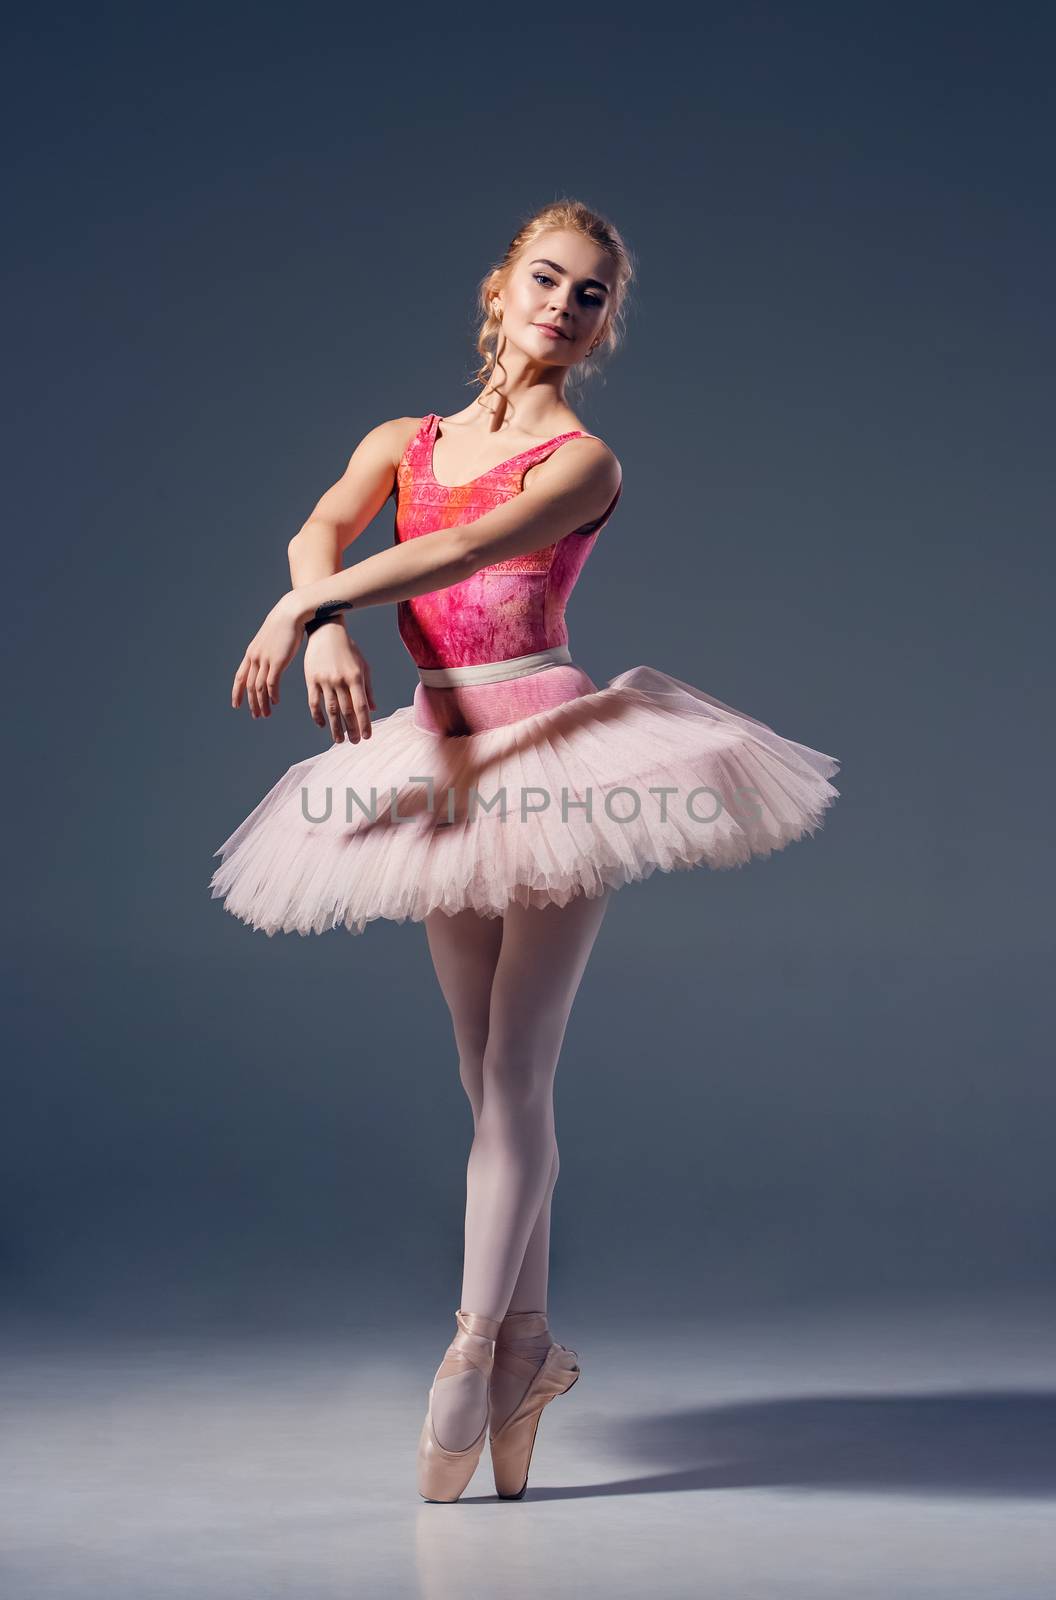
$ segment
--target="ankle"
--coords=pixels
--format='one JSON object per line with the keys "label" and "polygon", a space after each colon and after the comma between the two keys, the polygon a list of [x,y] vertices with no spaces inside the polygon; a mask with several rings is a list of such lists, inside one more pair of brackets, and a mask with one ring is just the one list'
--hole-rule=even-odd
{"label": "ankle", "polygon": [[549,1329],[548,1314],[544,1311],[524,1310],[520,1311],[507,1312],[501,1323],[498,1339],[502,1341],[512,1338],[532,1336],[547,1333]]}
{"label": "ankle", "polygon": [[506,1353],[531,1359],[542,1359],[549,1348],[554,1342],[550,1333],[547,1314],[543,1312],[524,1311],[507,1313],[496,1340],[496,1357]]}
{"label": "ankle", "polygon": [[501,1319],[466,1310],[460,1307],[456,1314],[456,1320],[464,1332],[489,1341],[498,1338],[502,1324]]}

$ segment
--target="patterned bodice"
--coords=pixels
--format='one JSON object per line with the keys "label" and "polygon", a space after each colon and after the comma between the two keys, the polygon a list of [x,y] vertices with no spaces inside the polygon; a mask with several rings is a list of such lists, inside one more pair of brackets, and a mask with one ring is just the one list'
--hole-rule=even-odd
{"label": "patterned bodice", "polygon": [[[397,603],[399,634],[418,667],[431,668],[473,665],[505,660],[568,643],[565,606],[597,536],[617,505],[622,486],[603,515],[546,547],[484,567],[460,583]],[[424,418],[399,463],[394,491],[396,507],[394,544],[473,521],[522,492],[524,474],[570,438],[590,436],[576,429],[527,449],[466,484],[454,488],[440,484],[432,473],[432,453],[440,415],[431,412]]]}

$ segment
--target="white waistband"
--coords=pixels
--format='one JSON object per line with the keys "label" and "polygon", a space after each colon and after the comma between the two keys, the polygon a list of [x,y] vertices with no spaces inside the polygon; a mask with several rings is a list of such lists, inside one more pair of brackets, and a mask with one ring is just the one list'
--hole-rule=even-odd
{"label": "white waistband", "polygon": [[537,672],[557,664],[571,664],[571,655],[567,644],[506,660],[459,667],[430,669],[418,668],[422,684],[437,687],[451,687],[460,685],[507,680]]}

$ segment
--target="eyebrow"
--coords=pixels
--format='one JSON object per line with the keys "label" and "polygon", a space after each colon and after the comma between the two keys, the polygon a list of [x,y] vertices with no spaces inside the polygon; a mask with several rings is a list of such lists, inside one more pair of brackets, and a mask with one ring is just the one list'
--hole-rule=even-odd
{"label": "eyebrow", "polygon": [[[549,266],[559,273],[565,274],[567,270],[558,264],[546,258],[536,258],[529,264],[543,264]],[[589,278],[584,280],[585,285],[601,289],[604,293],[609,293],[609,286],[599,280]]]}

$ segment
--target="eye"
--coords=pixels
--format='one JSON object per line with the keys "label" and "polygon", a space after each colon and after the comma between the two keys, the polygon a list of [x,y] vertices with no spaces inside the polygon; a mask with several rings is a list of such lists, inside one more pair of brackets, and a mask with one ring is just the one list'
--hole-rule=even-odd
{"label": "eye", "polygon": [[[604,304],[602,298],[598,296],[584,296],[584,303],[593,306],[600,306]],[[541,280],[550,285],[554,281],[549,275],[542,272],[535,272],[531,275],[537,281]]]}

